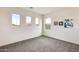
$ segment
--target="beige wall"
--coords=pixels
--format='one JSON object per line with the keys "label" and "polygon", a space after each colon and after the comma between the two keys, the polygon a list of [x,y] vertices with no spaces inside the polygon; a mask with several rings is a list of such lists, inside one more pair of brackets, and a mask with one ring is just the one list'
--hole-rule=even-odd
{"label": "beige wall", "polygon": [[[42,28],[42,23],[41,25],[42,21],[41,23],[42,19],[42,16],[40,14],[28,11],[24,9],[20,8],[0,8],[0,46],[1,46],[12,43],[24,40],[31,38],[33,38],[39,36],[40,36],[42,31],[41,32]],[[11,21],[11,14],[14,14],[12,13],[20,14],[21,18],[21,25],[19,26],[13,26],[11,23],[12,19]],[[28,16],[32,16],[32,25],[30,25],[28,26],[25,22],[25,17]],[[40,21],[40,25],[38,26],[34,24],[35,20],[35,17],[39,17]]]}
{"label": "beige wall", "polygon": [[[46,30],[44,26],[44,33],[43,34],[47,36],[56,38],[62,40],[74,43],[79,44],[79,8],[73,8],[75,7],[71,8],[63,8],[62,10],[58,10],[50,13],[44,16],[44,18],[49,17],[53,18],[52,19],[52,21],[51,30]],[[74,27],[72,28],[65,28],[61,26],[54,26],[53,23],[55,20],[60,21],[65,19],[66,18],[73,19]],[[45,19],[44,20],[45,22]]]}

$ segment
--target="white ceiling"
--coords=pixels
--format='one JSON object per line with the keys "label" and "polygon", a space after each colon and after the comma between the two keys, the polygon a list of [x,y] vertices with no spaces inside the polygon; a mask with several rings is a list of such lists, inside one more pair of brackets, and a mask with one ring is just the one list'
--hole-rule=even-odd
{"label": "white ceiling", "polygon": [[33,8],[29,7],[24,7],[25,9],[35,12],[42,14],[46,14],[54,11],[62,9],[63,8],[55,7],[31,7]]}

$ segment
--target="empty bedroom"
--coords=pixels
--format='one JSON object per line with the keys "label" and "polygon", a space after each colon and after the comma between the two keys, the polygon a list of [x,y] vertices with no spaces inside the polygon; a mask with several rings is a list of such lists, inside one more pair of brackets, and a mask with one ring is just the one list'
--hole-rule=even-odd
{"label": "empty bedroom", "polygon": [[0,52],[79,52],[79,7],[0,7]]}

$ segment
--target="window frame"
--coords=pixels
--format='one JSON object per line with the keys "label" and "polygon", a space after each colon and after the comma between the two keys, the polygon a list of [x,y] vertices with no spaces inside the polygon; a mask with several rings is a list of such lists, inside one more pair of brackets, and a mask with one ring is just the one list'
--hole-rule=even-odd
{"label": "window frame", "polygon": [[[32,17],[31,16],[26,16],[26,20],[26,24],[31,25],[32,23]],[[28,20],[30,18],[30,21]],[[28,19],[27,18],[28,17]]]}
{"label": "window frame", "polygon": [[[52,21],[51,17],[49,17],[45,19],[45,29],[50,30],[51,28]],[[49,21],[50,19],[50,22],[47,21]],[[47,19],[48,19],[49,20],[47,20]]]}
{"label": "window frame", "polygon": [[[51,24],[52,23],[52,20],[51,17],[49,17],[45,19],[45,24]],[[48,22],[48,20],[50,20],[50,22]],[[47,20],[47,19],[49,19]],[[47,20],[47,21],[46,21]]]}
{"label": "window frame", "polygon": [[20,14],[17,14],[13,13],[15,14],[11,14],[12,24],[13,25],[19,26],[21,24],[21,20],[20,20],[21,18]]}
{"label": "window frame", "polygon": [[40,24],[40,20],[37,16],[35,19],[35,24],[38,25]]}

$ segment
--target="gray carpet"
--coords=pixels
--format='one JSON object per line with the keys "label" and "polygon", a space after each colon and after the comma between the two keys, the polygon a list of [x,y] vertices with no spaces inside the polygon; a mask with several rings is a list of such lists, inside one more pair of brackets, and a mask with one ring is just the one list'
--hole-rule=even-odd
{"label": "gray carpet", "polygon": [[43,36],[38,37],[36,38],[23,41],[12,44],[1,47],[0,46],[0,51],[3,52],[79,52],[79,45],[74,44],[67,42],[55,39],[50,38]]}

